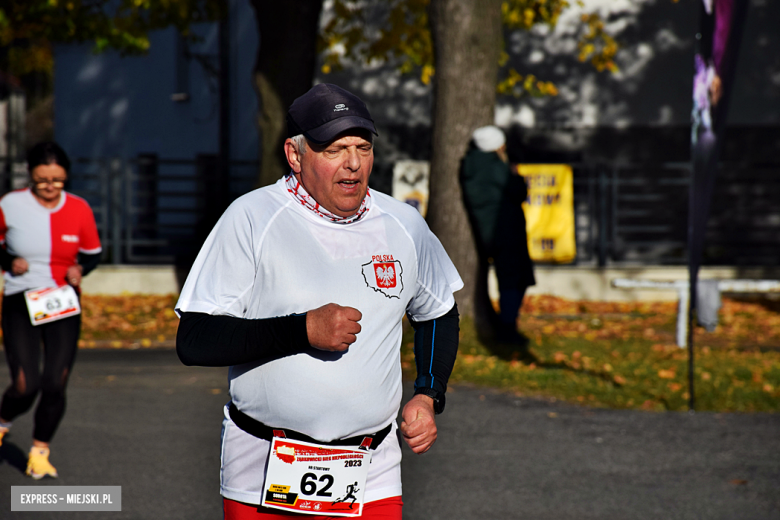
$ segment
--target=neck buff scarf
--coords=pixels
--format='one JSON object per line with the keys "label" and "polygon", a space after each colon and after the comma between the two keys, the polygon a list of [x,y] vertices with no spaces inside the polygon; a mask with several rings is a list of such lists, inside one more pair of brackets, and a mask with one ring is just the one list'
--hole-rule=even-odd
{"label": "neck buff scarf", "polygon": [[367,190],[366,194],[360,206],[355,214],[347,217],[341,217],[330,212],[321,206],[305,189],[302,184],[298,181],[292,172],[286,176],[285,180],[286,188],[299,203],[320,217],[328,221],[340,224],[348,224],[359,221],[369,210],[371,203],[371,199],[370,190]]}

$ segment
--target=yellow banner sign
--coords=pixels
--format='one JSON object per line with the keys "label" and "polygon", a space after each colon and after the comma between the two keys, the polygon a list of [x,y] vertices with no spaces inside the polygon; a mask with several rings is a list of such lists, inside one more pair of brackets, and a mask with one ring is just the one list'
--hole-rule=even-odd
{"label": "yellow banner sign", "polygon": [[575,228],[573,200],[573,174],[571,166],[555,164],[518,164],[516,169],[526,180],[528,187],[528,198],[523,204],[527,226],[528,247],[530,256],[533,261],[564,263],[572,262],[576,256]]}

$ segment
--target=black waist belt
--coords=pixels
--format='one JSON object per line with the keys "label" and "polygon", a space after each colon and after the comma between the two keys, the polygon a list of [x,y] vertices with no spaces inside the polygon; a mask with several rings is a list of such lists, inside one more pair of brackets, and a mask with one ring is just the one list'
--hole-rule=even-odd
{"label": "black waist belt", "polygon": [[348,446],[366,449],[376,449],[382,442],[391,430],[392,423],[379,431],[372,434],[360,435],[344,439],[339,439],[331,441],[321,441],[310,437],[302,433],[290,429],[274,428],[254,419],[241,411],[231,402],[229,406],[230,419],[242,430],[258,438],[271,441],[273,437],[286,438],[316,444],[334,446]]}

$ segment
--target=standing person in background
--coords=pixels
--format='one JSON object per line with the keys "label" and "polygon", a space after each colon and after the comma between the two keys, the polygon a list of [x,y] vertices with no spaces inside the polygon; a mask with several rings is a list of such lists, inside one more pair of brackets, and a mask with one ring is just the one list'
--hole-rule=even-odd
{"label": "standing person in background", "polygon": [[528,252],[525,217],[522,206],[527,197],[527,188],[524,179],[511,169],[508,163],[504,132],[492,125],[479,128],[472,133],[472,145],[462,162],[461,181],[465,203],[476,240],[481,264],[480,273],[485,277],[491,257],[496,271],[500,295],[500,311],[497,317],[498,341],[526,349],[529,339],[517,330],[517,319],[527,287],[535,284],[533,265]]}
{"label": "standing person in background", "polygon": [[[39,393],[41,397],[35,412],[33,440],[25,473],[35,479],[59,476],[49,460],[49,444],[65,412],[65,390],[76,354],[81,322],[80,314],[33,326],[24,291],[71,286],[77,290],[83,277],[97,266],[102,250],[92,210],[86,201],[64,191],[70,168],[70,162],[64,150],[54,142],[43,142],[32,148],[27,157],[31,188],[14,191],[0,199],[0,262],[4,273],[4,292],[2,304],[2,325],[5,353],[12,381],[2,398],[0,406],[0,445],[15,418],[30,409]],[[41,343],[44,355],[42,372],[40,368]]]}

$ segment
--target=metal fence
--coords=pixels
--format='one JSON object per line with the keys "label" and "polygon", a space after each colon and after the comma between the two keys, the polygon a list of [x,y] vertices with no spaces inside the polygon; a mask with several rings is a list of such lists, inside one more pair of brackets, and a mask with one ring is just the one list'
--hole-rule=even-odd
{"label": "metal fence", "polygon": [[[163,159],[150,154],[130,160],[108,159],[76,159],[72,168],[69,190],[87,200],[93,208],[103,247],[103,261],[117,264],[190,263],[223,209],[215,199],[217,159],[215,155],[201,155],[194,159]],[[257,163],[253,161],[231,161],[230,166],[229,201],[250,190],[256,180]]]}
{"label": "metal fence", "polygon": [[[690,163],[665,163],[656,165],[624,164],[604,165],[574,164],[574,196],[578,253],[577,263],[602,265],[678,265],[687,263],[687,228]],[[707,228],[703,262],[710,265],[780,266],[780,164],[725,164],[720,165]]]}
{"label": "metal fence", "polygon": [[[176,263],[188,266],[222,210],[214,200],[217,156],[202,155],[192,159],[166,159],[148,154],[131,160],[107,159],[78,159],[73,163],[69,190],[85,198],[93,208],[103,245],[104,262],[138,264]],[[678,265],[686,263],[687,213],[690,166],[686,163],[655,164],[574,164],[574,203],[577,252],[576,263],[586,265]],[[780,165],[722,164],[719,173],[706,235],[704,264],[723,265],[780,266]],[[229,168],[229,200],[253,189],[257,177],[257,163],[253,161],[233,161]]]}
{"label": "metal fence", "polygon": [[574,164],[574,193],[577,258],[577,262],[601,265],[629,263],[668,264],[685,263],[686,223],[686,216],[689,178],[689,164],[668,163],[655,166],[590,164]]}

